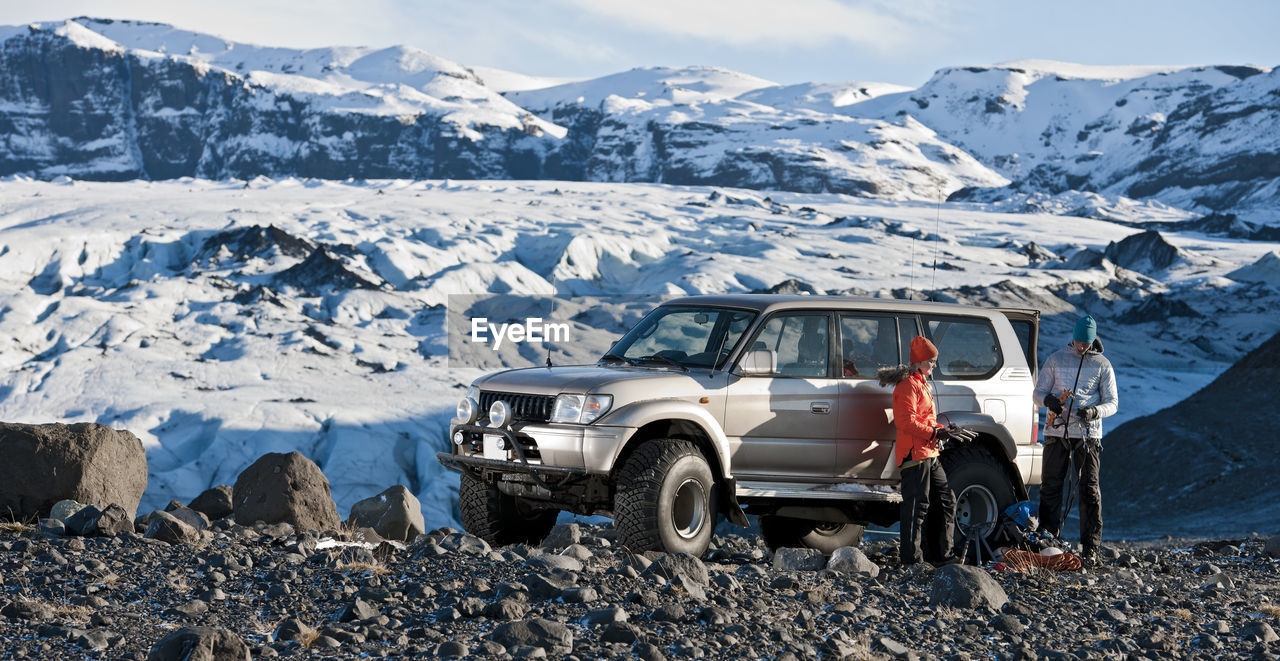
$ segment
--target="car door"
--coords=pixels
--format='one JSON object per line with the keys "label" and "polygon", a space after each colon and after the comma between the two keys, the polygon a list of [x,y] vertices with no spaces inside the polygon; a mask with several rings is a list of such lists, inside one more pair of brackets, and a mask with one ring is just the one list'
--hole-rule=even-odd
{"label": "car door", "polygon": [[843,369],[837,430],[837,457],[835,473],[837,477],[865,482],[896,481],[897,475],[893,459],[893,449],[896,434],[892,416],[893,385],[881,386],[876,377],[878,368],[896,366],[902,362],[900,337],[913,338],[917,333],[915,317],[879,313],[841,312],[838,324],[841,346],[841,365]]}
{"label": "car door", "polygon": [[730,445],[735,476],[802,481],[813,479],[826,482],[833,475],[840,380],[833,375],[834,346],[831,315],[824,312],[788,311],[777,313],[766,319],[748,345],[749,349],[766,349],[776,352],[778,369],[772,375],[732,376],[728,383],[724,429]]}

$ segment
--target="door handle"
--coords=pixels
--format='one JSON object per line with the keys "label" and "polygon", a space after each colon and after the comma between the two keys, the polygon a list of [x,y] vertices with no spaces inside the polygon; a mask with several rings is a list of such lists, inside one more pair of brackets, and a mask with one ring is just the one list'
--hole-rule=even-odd
{"label": "door handle", "polygon": [[811,412],[817,414],[828,414],[830,411],[830,402],[821,401],[823,402],[811,402]]}

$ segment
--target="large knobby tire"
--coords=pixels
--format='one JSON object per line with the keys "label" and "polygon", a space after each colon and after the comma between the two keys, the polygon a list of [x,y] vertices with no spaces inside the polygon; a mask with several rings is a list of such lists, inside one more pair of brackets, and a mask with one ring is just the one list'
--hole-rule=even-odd
{"label": "large knobby tire", "polygon": [[631,454],[618,472],[614,508],[618,541],[634,553],[650,550],[672,553],[681,552],[700,557],[709,546],[716,520],[715,480],[707,460],[691,442],[675,439],[662,439],[645,442]]}
{"label": "large knobby tire", "polygon": [[956,543],[962,543],[966,529],[975,529],[985,538],[990,538],[995,531],[997,521],[1001,513],[1016,501],[1014,487],[1004,467],[985,450],[973,447],[960,447],[943,453],[941,460],[949,484],[956,499]]}
{"label": "large knobby tire", "polygon": [[459,506],[462,523],[465,531],[495,546],[523,543],[538,544],[545,538],[555,524],[559,511],[554,509],[534,509],[515,497],[502,493],[494,486],[464,471],[459,486]]}
{"label": "large knobby tire", "polygon": [[856,547],[860,544],[866,528],[866,524],[813,521],[773,515],[761,515],[759,519],[759,527],[761,534],[770,550],[781,548],[809,548],[816,549],[829,556],[837,549],[846,546]]}

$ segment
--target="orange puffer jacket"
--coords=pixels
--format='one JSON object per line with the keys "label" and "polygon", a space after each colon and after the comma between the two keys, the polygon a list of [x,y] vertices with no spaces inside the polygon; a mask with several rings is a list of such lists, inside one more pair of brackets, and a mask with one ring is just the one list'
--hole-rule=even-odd
{"label": "orange puffer jacket", "polygon": [[911,460],[917,460],[939,456],[939,451],[934,437],[934,430],[937,425],[934,405],[929,386],[923,374],[919,372],[913,372],[895,386],[893,398],[894,423],[896,428],[895,459],[897,465],[901,465],[910,455]]}

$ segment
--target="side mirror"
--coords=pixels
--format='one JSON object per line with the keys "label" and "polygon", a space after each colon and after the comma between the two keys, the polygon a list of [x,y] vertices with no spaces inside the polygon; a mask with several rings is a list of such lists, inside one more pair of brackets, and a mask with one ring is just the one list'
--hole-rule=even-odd
{"label": "side mirror", "polygon": [[755,376],[772,375],[777,372],[777,355],[774,351],[766,349],[757,349],[747,353],[738,365],[737,373],[746,376]]}

